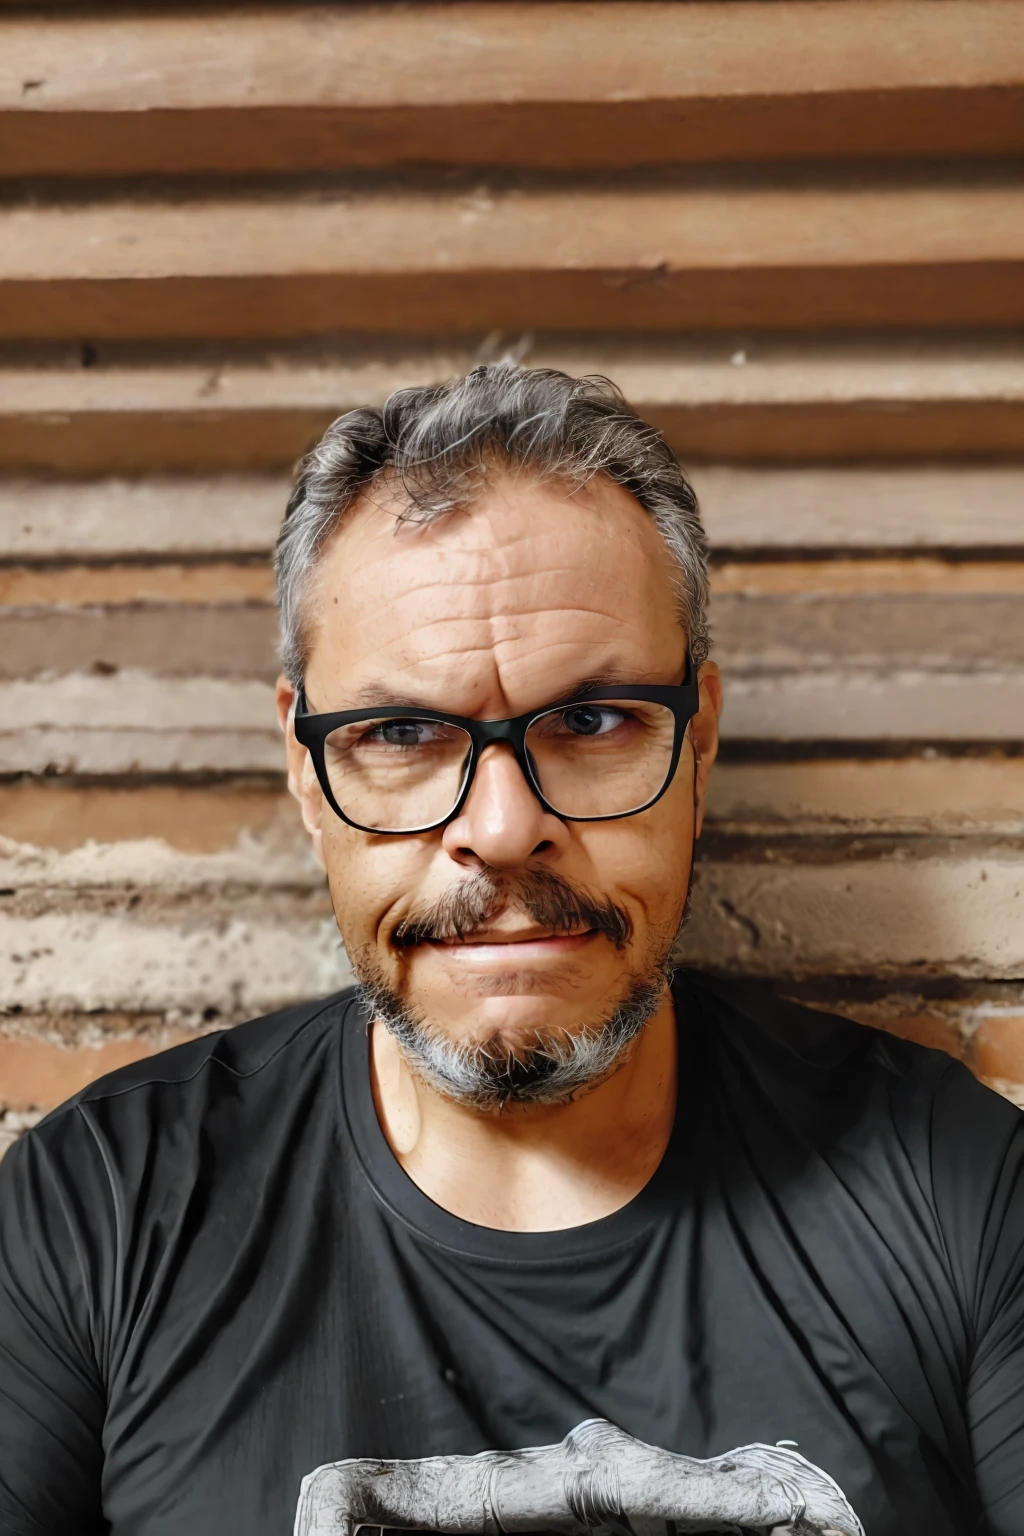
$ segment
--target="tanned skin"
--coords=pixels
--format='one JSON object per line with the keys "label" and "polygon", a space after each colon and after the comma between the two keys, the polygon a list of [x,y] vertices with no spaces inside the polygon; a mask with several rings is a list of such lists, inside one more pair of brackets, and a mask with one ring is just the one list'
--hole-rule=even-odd
{"label": "tanned skin", "polygon": [[[605,1016],[625,994],[629,976],[675,932],[684,906],[709,774],[717,749],[722,687],[714,663],[700,670],[700,710],[688,729],[677,774],[663,798],[645,813],[613,822],[567,823],[543,810],[505,744],[486,748],[465,807],[444,829],[415,836],[378,837],[347,827],[325,803],[305,750],[290,725],[295,692],[283,677],[277,688],[279,717],[287,740],[289,784],[328,879],[340,930],[350,955],[367,954],[392,989],[453,1039],[528,1043],[536,1030],[572,1032]],[[556,700],[586,679],[668,684],[682,681],[686,649],[664,546],[650,517],[627,491],[603,475],[579,490],[494,473],[473,506],[427,525],[395,524],[400,502],[379,486],[351,508],[321,560],[309,610],[308,708],[319,712],[389,703],[414,704],[483,719],[512,717]],[[665,1151],[675,1115],[677,1072],[674,1008],[667,990],[657,1013],[613,1073],[563,1105],[517,1104],[482,1112],[447,1100],[410,1071],[391,1035],[378,1023],[371,1035],[373,1087],[379,1120],[395,1156],[418,1187],[441,1207],[472,1223],[510,1231],[556,1230],[602,1218],[629,1202],[650,1179]],[[391,937],[407,913],[478,870],[520,871],[543,866],[622,906],[633,923],[631,942],[619,949],[603,934],[551,937],[523,913],[506,909],[469,942],[395,947]]]}

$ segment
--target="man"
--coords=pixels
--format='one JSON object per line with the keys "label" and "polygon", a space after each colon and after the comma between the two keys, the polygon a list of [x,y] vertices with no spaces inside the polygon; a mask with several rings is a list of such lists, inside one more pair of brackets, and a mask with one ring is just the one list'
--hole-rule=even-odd
{"label": "man", "polygon": [[95,1083],[23,1138],[3,1164],[0,1251],[0,1530],[20,1536],[146,1536],[352,1532],[362,1525],[447,1532],[790,1532],[890,1536],[1024,1533],[1024,1142],[1021,1116],[946,1058],[744,988],[672,971],[721,708],[719,675],[707,656],[705,549],[692,493],[662,438],[627,410],[610,384],[500,364],[338,419],[302,466],[277,550],[285,671],[277,690],[292,789],[323,867],[359,988],[179,1048]]}

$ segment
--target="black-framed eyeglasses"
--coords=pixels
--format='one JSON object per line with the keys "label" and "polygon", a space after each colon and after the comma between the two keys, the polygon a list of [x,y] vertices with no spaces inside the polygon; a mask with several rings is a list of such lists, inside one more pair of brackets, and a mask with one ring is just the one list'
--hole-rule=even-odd
{"label": "black-framed eyeglasses", "polygon": [[685,680],[680,685],[627,685],[586,688],[571,700],[511,719],[484,721],[411,706],[315,713],[308,713],[304,689],[299,690],[294,721],[296,739],[309,750],[320,785],[334,813],[355,829],[376,834],[405,835],[438,829],[459,814],[469,793],[482,752],[490,743],[507,742],[536,797],[549,812],[566,821],[616,820],[648,809],[664,794],[676,772],[686,725],[699,709],[699,689],[693,660],[687,655]]}

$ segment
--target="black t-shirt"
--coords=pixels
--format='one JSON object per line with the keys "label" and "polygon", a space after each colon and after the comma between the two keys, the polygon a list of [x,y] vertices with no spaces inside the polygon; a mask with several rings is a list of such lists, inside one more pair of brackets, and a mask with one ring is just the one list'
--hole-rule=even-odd
{"label": "black t-shirt", "polygon": [[422,1529],[664,1532],[786,1529],[891,1536],[1024,1532],[1024,1117],[945,1057],[751,990],[684,975],[674,988],[681,1041],[677,1125],[658,1173],[633,1201],[610,1217],[570,1230],[523,1235],[476,1227],[436,1207],[406,1176],[385,1142],[371,1101],[366,1017],[348,993],[193,1042],[96,1082],[15,1144],[0,1170],[0,1530],[7,1536],[281,1536],[352,1530],[361,1523]]}

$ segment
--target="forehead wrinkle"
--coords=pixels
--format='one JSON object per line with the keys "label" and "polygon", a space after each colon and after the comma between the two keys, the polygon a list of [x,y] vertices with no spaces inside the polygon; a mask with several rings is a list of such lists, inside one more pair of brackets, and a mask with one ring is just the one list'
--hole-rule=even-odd
{"label": "forehead wrinkle", "polygon": [[[651,669],[597,663],[565,674],[557,687],[549,688],[528,703],[523,699],[524,711],[575,698],[582,690],[597,686],[613,688],[662,681]],[[458,708],[451,708],[453,700],[445,696],[443,688],[436,698],[415,688],[401,689],[380,680],[370,680],[346,697],[341,708],[410,708],[439,709],[445,712],[474,716],[482,706],[457,700]],[[497,709],[516,713],[520,712],[498,679],[497,686],[488,691],[488,698],[501,699]],[[495,718],[494,707],[486,709],[483,718]]]}
{"label": "forehead wrinkle", "polygon": [[618,681],[642,682],[646,680],[655,681],[657,674],[666,670],[674,671],[684,656],[681,645],[678,657],[668,658],[663,654],[643,659],[625,654],[610,635],[604,644],[582,647],[574,641],[554,636],[544,644],[526,649],[510,641],[503,643],[493,651],[498,672],[507,674],[512,668],[521,668],[524,661],[537,671],[543,671],[550,675],[558,673],[568,684],[588,675],[615,676]]}
{"label": "forehead wrinkle", "polygon": [[[569,644],[594,644],[593,626],[595,622],[617,634],[642,628],[654,635],[654,627],[637,625],[638,614],[635,608],[625,614],[615,612],[601,603],[585,601],[553,607],[539,600],[496,611],[457,613],[444,612],[410,616],[413,621],[408,628],[394,628],[379,637],[366,656],[367,660],[391,649],[403,654],[428,642],[427,655],[433,656],[444,650],[484,648],[526,638],[544,644],[543,630],[553,628],[564,634]],[[379,615],[368,615],[364,624],[349,627],[361,635],[372,634],[373,621]],[[582,620],[586,621],[586,631],[573,637],[572,630]],[[467,629],[474,637],[478,632],[487,636],[482,640],[465,640]],[[530,622],[538,619],[546,620],[537,633]],[[674,612],[670,617],[674,627],[679,622]]]}
{"label": "forehead wrinkle", "polygon": [[[634,613],[620,616],[601,607],[582,604],[554,610],[541,606],[512,613],[479,615],[432,615],[405,632],[385,634],[354,661],[360,675],[371,668],[388,688],[400,690],[402,674],[408,678],[410,689],[421,683],[431,688],[446,685],[446,675],[460,691],[506,691],[498,674],[527,663],[538,672],[555,667],[574,677],[593,670],[598,656],[614,662],[619,672],[630,672],[637,683],[657,671],[666,647],[659,640],[655,660],[646,644],[630,663],[619,648],[623,642],[633,651],[638,633],[646,640],[658,640],[654,627],[637,628]],[[683,632],[674,613],[670,623],[682,651]],[[486,675],[469,679],[466,671],[479,671],[473,659],[478,658]],[[552,620],[536,627],[529,621],[539,613]],[[580,662],[580,650],[586,651],[586,661]]]}
{"label": "forehead wrinkle", "polygon": [[598,657],[614,660],[619,671],[632,673],[632,680],[637,682],[658,663],[648,653],[630,662],[622,652],[633,650],[631,627],[602,615],[599,635],[590,625],[585,632],[573,634],[567,624],[546,625],[540,634],[518,615],[498,616],[487,619],[438,620],[401,638],[397,643],[380,645],[359,659],[359,672],[372,665],[393,688],[401,688],[402,678],[408,678],[410,686],[451,687],[459,691],[506,692],[504,676],[511,668],[540,673],[556,668],[575,676],[594,669]]}
{"label": "forehead wrinkle", "polygon": [[[583,519],[570,555],[565,549],[567,526],[548,521],[539,528],[507,528],[480,507],[456,522],[437,527],[437,539],[421,544],[418,535],[431,529],[418,529],[416,546],[396,549],[393,530],[372,532],[363,549],[344,575],[353,601],[343,603],[349,632],[363,636],[369,629],[372,650],[382,615],[381,593],[387,593],[385,623],[402,624],[402,606],[459,608],[459,620],[485,618],[515,629],[517,619],[550,613],[553,622],[569,622],[583,614],[619,625],[635,620],[639,612],[679,622],[675,593],[660,559],[652,562],[646,513],[640,513],[645,532],[616,516],[606,520]],[[456,622],[450,613],[433,618],[410,613],[407,618],[422,632],[435,623]],[[566,592],[578,593],[583,587],[587,601],[566,602]],[[600,558],[580,563],[589,546]],[[616,556],[610,568],[607,556],[611,544]],[[527,509],[512,507],[513,519]]]}
{"label": "forehead wrinkle", "polygon": [[[410,688],[453,689],[453,695],[485,695],[494,701],[509,683],[517,696],[524,696],[530,668],[548,674],[541,689],[548,696],[585,672],[593,674],[608,645],[619,651],[624,639],[635,656],[628,669],[636,682],[658,667],[658,658],[683,635],[674,593],[659,561],[651,562],[645,530],[622,527],[620,518],[568,520],[508,528],[490,516],[469,516],[437,529],[438,539],[420,542],[397,549],[392,528],[370,534],[345,571],[330,562],[337,549],[328,552],[322,573],[342,580],[331,582],[339,597],[321,606],[320,642],[334,658],[334,676],[347,672],[355,685],[375,672],[392,693],[407,680]],[[568,523],[576,543],[566,551]],[[606,559],[610,545],[615,547],[616,561]],[[589,548],[595,560],[579,561]],[[351,602],[339,588],[348,586]]]}
{"label": "forehead wrinkle", "polygon": [[[606,592],[618,597],[625,587],[637,593],[646,589],[645,583],[624,583],[622,566],[614,573],[597,573],[568,564],[562,566],[547,566],[529,571],[509,571],[462,573],[451,570],[430,575],[421,572],[403,591],[388,593],[393,605],[412,598],[428,602],[433,596],[447,601],[454,592],[475,614],[508,611],[510,607],[522,612],[571,611],[580,604],[564,602],[566,588],[587,588],[591,593]],[[357,599],[361,588],[374,596],[374,607],[363,617],[371,621],[378,615],[377,599],[383,583],[377,566],[362,573],[362,580],[352,585]],[[539,595],[533,598],[520,594],[523,587],[539,589]],[[356,618],[349,603],[345,609],[350,618]],[[514,599],[510,603],[508,589],[513,589]]]}
{"label": "forehead wrinkle", "polygon": [[594,644],[593,637],[589,632],[573,637],[567,633],[572,619],[586,618],[587,622],[597,620],[602,626],[607,626],[616,634],[641,628],[644,633],[654,633],[653,628],[635,624],[636,613],[617,614],[598,604],[581,601],[571,606],[565,606],[555,609],[542,605],[495,613],[487,620],[495,636],[495,644],[525,637],[522,632],[524,622],[543,616],[550,616],[555,629],[565,634],[567,644]]}
{"label": "forehead wrinkle", "polygon": [[[614,642],[582,649],[578,643],[554,637],[544,645],[525,648],[502,643],[492,647],[462,646],[440,656],[445,665],[426,678],[421,672],[415,680],[430,689],[433,706],[472,716],[481,698],[498,700],[515,714],[567,696],[589,681],[601,681],[613,686],[621,684],[672,681],[683,662],[682,646],[677,657],[640,661],[624,656]],[[385,690],[396,691],[393,673],[378,688],[370,703],[376,702]],[[467,699],[474,701],[457,706],[451,701]]]}
{"label": "forehead wrinkle", "polygon": [[[576,527],[547,520],[538,527],[510,527],[505,523],[498,525],[486,508],[478,507],[458,524],[416,525],[416,544],[396,545],[393,533],[380,531],[365,543],[362,567],[376,576],[383,570],[412,569],[415,576],[424,575],[423,588],[435,584],[426,571],[438,561],[461,582],[485,583],[538,574],[537,561],[547,565],[550,574],[579,578],[581,558],[591,551],[598,557],[596,565],[604,564],[611,545],[613,569],[593,572],[616,580],[624,562],[643,567],[654,580],[667,576],[660,539],[646,512],[640,512],[640,526],[631,526],[632,520],[588,518],[576,521]],[[571,540],[571,555],[564,550],[567,534]]]}

